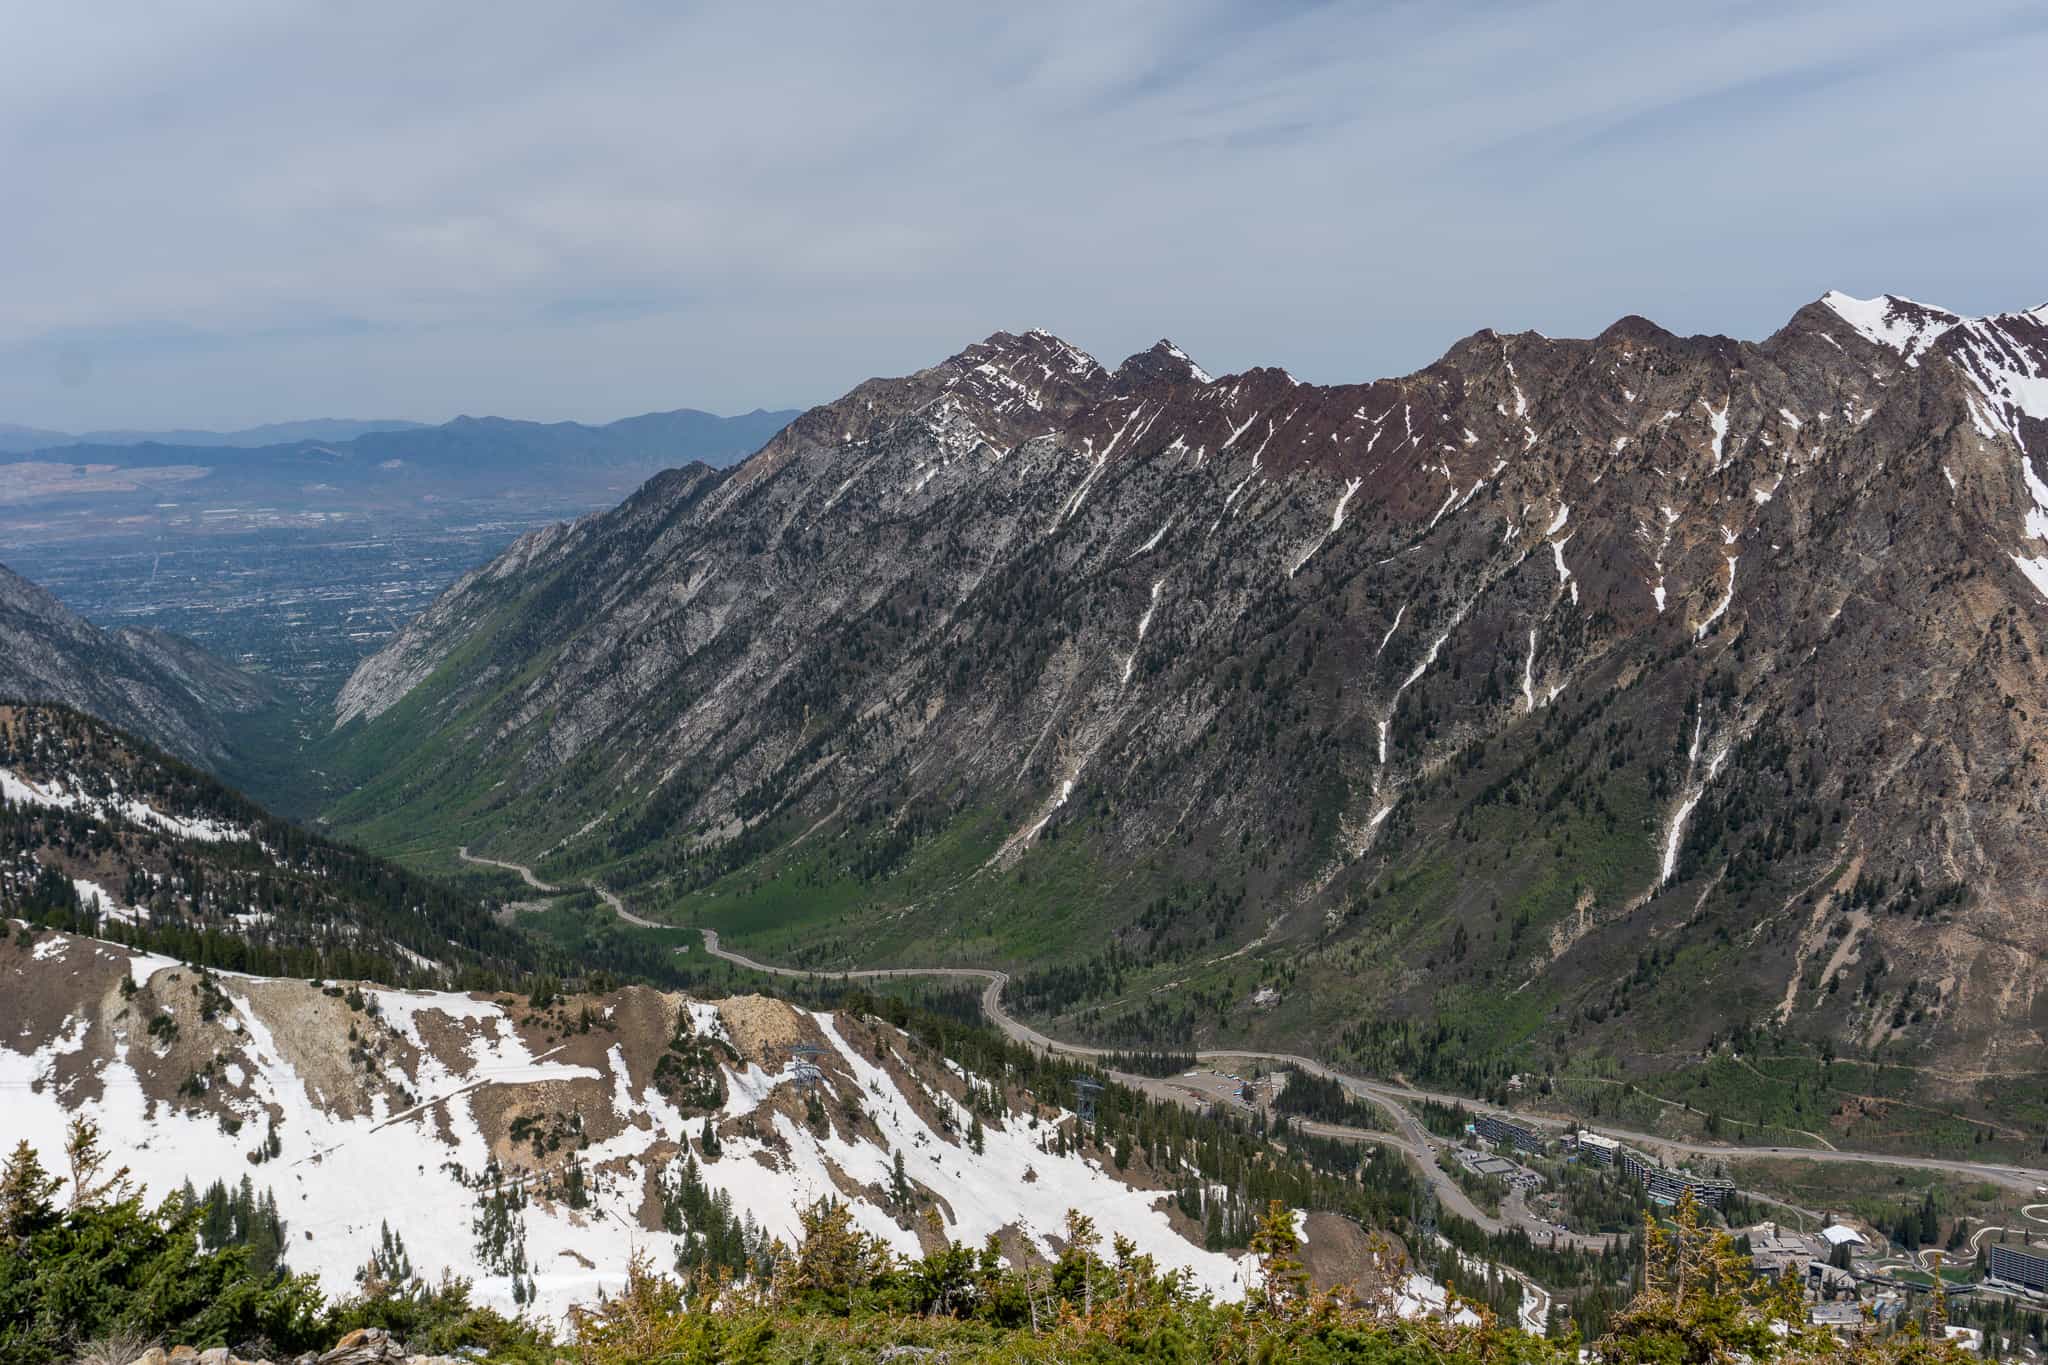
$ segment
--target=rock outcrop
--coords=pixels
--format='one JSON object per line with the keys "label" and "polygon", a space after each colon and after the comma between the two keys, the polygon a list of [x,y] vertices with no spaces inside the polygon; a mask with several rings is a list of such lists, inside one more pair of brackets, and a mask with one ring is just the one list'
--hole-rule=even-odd
{"label": "rock outcrop", "polygon": [[[410,1353],[404,1344],[384,1329],[370,1328],[353,1330],[325,1352],[308,1352],[292,1359],[288,1365],[471,1365],[465,1357]],[[223,1347],[201,1350],[182,1345],[168,1350],[153,1346],[129,1365],[276,1365],[271,1360],[247,1361]]]}

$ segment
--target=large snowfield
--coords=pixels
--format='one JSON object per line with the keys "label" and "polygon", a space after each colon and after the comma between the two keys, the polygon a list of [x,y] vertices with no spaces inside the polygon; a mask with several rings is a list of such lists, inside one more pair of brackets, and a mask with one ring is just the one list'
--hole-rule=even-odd
{"label": "large snowfield", "polygon": [[[386,1223],[403,1238],[415,1270],[431,1279],[445,1269],[474,1279],[478,1298],[509,1311],[515,1308],[511,1276],[479,1272],[475,1228],[479,1192],[457,1176],[481,1172],[495,1155],[482,1116],[506,1111],[506,1091],[543,1095],[560,1082],[602,1082],[621,1127],[580,1153],[593,1188],[584,1210],[535,1197],[522,1215],[536,1311],[551,1318],[620,1284],[636,1247],[669,1266],[678,1238],[641,1225],[648,1162],[664,1164],[704,1119],[685,1116],[650,1086],[634,1086],[622,1044],[613,1044],[598,1067],[529,1048],[503,1004],[459,994],[369,990],[383,1023],[418,1050],[411,1069],[382,1076],[417,1100],[408,1107],[376,1093],[358,1114],[324,1100],[281,1041],[279,990],[305,986],[217,974],[229,1011],[220,1022],[239,1039],[223,1071],[236,1093],[223,1101],[243,1122],[231,1134],[218,1114],[150,1098],[144,1083],[159,1046],[98,989],[81,990],[76,1010],[56,1028],[0,1012],[0,1090],[7,1098],[6,1144],[24,1137],[56,1166],[72,1115],[89,1117],[152,1200],[217,1179],[271,1188],[288,1227],[289,1264],[317,1274],[329,1294],[349,1293]],[[822,1137],[773,1107],[761,1111],[757,1137],[727,1136],[720,1160],[700,1163],[701,1178],[772,1235],[794,1240],[799,1209],[853,1187],[887,1188],[898,1151],[908,1177],[926,1188],[952,1240],[973,1244],[1007,1229],[1052,1255],[1068,1209],[1078,1209],[1218,1297],[1241,1297],[1250,1263],[1199,1248],[1170,1225],[1161,1191],[1134,1188],[1084,1157],[1047,1151],[1054,1125],[1015,1114],[986,1126],[980,1155],[926,1119],[952,1101],[906,1065],[921,1095],[906,1095],[897,1078],[846,1040],[833,1014],[806,1015],[830,1048],[824,1068],[852,1081],[884,1142],[830,1128]],[[137,986],[190,980],[190,968],[89,939],[48,936],[35,949],[34,971],[103,980],[124,959]],[[725,1069],[727,1118],[753,1113],[795,1080],[789,1064],[773,1075],[752,1061]],[[904,1253],[918,1252],[918,1238],[873,1198],[849,1200],[858,1225]],[[85,1099],[79,1076],[61,1077],[66,1058],[85,1050],[97,1030],[112,1046],[94,1070],[101,1094]],[[283,1152],[261,1165],[249,1158],[275,1114]],[[699,1031],[722,1031],[717,1007],[693,1001],[687,1007]]]}

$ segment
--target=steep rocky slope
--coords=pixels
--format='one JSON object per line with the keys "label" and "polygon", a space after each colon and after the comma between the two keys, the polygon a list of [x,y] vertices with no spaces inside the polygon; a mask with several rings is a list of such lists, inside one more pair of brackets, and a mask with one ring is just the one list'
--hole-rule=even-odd
{"label": "steep rocky slope", "polygon": [[389,1229],[429,1282],[444,1270],[476,1278],[478,1298],[509,1310],[529,1304],[549,1317],[619,1287],[636,1247],[663,1269],[740,1265],[798,1237],[797,1213],[825,1196],[845,1202],[861,1229],[914,1256],[946,1239],[978,1248],[992,1236],[1014,1264],[1056,1257],[1067,1209],[1081,1209],[1167,1270],[1184,1267],[1201,1287],[1234,1298],[1247,1274],[1236,1255],[1202,1249],[1202,1228],[1176,1201],[1202,1198],[1193,1147],[1165,1134],[1110,1163],[1057,1101],[963,1069],[879,1018],[817,1012],[752,995],[709,1002],[634,987],[601,997],[536,1004],[515,997],[390,991],[364,985],[215,974],[68,934],[23,932],[0,940],[0,993],[9,1027],[0,1034],[0,1087],[9,1097],[9,1136],[55,1154],[72,1115],[93,1119],[134,1177],[156,1195],[245,1178],[275,1197],[292,1268],[317,1273],[328,1293],[347,1293]]}
{"label": "steep rocky slope", "polygon": [[1602,1055],[1657,1071],[1760,1028],[1836,1053],[1925,1064],[1924,1090],[1987,1103],[1989,1077],[2040,1071],[2048,1011],[2041,827],[2048,505],[2048,309],[1971,320],[1899,299],[1827,295],[1762,343],[1674,335],[1632,316],[1587,341],[1480,332],[1406,378],[1322,388],[1269,368],[1213,379],[1167,342],[1110,370],[1046,333],[998,334],[925,372],[870,382],[798,419],[737,469],[668,471],[614,511],[533,535],[455,588],[358,672],[340,696],[334,758],[363,784],[334,816],[385,847],[433,855],[458,838],[604,872],[640,897],[819,963],[906,955],[1065,963],[1019,983],[1026,1002],[1103,1038],[1302,1037],[1370,1065],[1485,1084]]}
{"label": "steep rocky slope", "polygon": [[130,628],[104,632],[68,609],[53,594],[0,566],[0,699],[60,703],[86,711],[193,761],[217,767],[228,757],[231,747],[229,721],[277,706],[281,696],[269,682],[217,660],[189,641],[160,631]]}

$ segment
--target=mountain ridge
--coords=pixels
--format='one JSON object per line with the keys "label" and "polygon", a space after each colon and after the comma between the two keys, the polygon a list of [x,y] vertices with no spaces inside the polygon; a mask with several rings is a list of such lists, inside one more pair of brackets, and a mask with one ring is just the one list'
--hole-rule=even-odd
{"label": "mountain ridge", "polygon": [[[2038,312],[1967,319],[1824,295],[1762,342],[1679,336],[1632,316],[1583,341],[1477,331],[1410,376],[1322,387],[1269,368],[1210,378],[1166,342],[1109,369],[1046,332],[996,333],[924,371],[865,383],[799,417],[733,471],[669,470],[614,510],[536,533],[442,598],[343,689],[331,750],[361,785],[332,816],[395,852],[447,838],[593,868],[686,919],[743,916],[765,946],[844,963],[914,943],[936,961],[1094,960],[1102,981],[1194,979],[1221,1004],[1045,982],[1039,1006],[1112,1041],[1267,1036],[1381,1050],[1389,1019],[1436,1020],[1467,1040],[1469,1081],[1564,1062],[1579,1037],[1640,1067],[1645,1045],[1711,1058],[1740,1030],[1939,1060],[1984,1047],[2039,1067],[2044,1035],[2042,865],[2019,832],[2037,811],[2048,495],[2028,459],[2048,433],[2048,333]],[[1254,1008],[1237,969],[1199,955],[1209,941],[1246,951],[1246,969],[1308,973],[1330,1000]],[[1702,974],[1725,984],[1704,1012],[1681,985]],[[1064,889],[1051,904],[1015,889],[1036,876]]]}
{"label": "mountain ridge", "polygon": [[125,627],[105,632],[74,613],[48,591],[0,565],[0,698],[13,701],[63,703],[133,732],[189,760],[218,768],[228,761],[235,742],[232,732],[242,719],[282,705],[282,693],[267,680],[242,671],[210,655],[191,641],[153,628]]}
{"label": "mountain ridge", "polygon": [[118,446],[153,444],[189,446],[246,447],[290,442],[303,439],[332,440],[347,439],[374,431],[414,429],[429,425],[402,419],[315,418],[269,423],[225,431],[201,429],[105,429],[74,433],[0,422],[0,453],[28,453],[77,445]]}
{"label": "mountain ridge", "polygon": [[167,952],[204,966],[289,976],[320,970],[375,976],[392,983],[442,985],[489,974],[515,978],[540,960],[537,948],[494,917],[498,906],[479,895],[448,888],[279,819],[231,788],[85,713],[51,703],[0,702],[0,910],[45,926],[121,940],[132,949]]}
{"label": "mountain ridge", "polygon": [[[1241,1253],[1255,1210],[1240,1183],[1254,1161],[1264,1190],[1362,1210],[1409,1186],[1398,1170],[1367,1188],[1272,1150],[1245,1125],[1111,1090],[1092,1124],[1065,1107],[1077,1070],[933,1026],[880,1000],[830,1011],[757,995],[687,996],[635,985],[577,997],[393,990],[361,981],[269,979],[215,971],[75,935],[26,928],[0,937],[0,975],[25,1027],[0,1043],[0,1079],[15,1096],[21,1134],[56,1152],[73,1116],[91,1119],[153,1196],[216,1179],[274,1185],[294,1236],[284,1253],[336,1295],[352,1288],[365,1261],[396,1233],[424,1275],[461,1274],[480,1302],[553,1319],[621,1286],[636,1252],[664,1269],[762,1276],[800,1240],[804,1212],[830,1197],[879,1245],[910,1255],[991,1242],[1018,1267],[1057,1260],[1067,1208],[1082,1208],[1136,1248],[1222,1299],[1243,1297],[1255,1263]],[[1414,1316],[1442,1291],[1418,1276],[1403,1311]],[[1336,1251],[1348,1242],[1342,1215],[1317,1216]],[[956,1059],[942,1044],[975,1043]]]}
{"label": "mountain ridge", "polygon": [[[276,458],[287,452],[302,454],[322,452],[334,446],[357,447],[365,457],[417,450],[424,441],[450,441],[478,434],[519,442],[561,445],[565,439],[595,445],[614,436],[640,435],[656,443],[678,439],[708,440],[721,452],[765,424],[780,424],[794,412],[760,409],[727,417],[690,407],[639,414],[603,423],[569,421],[543,422],[489,415],[460,415],[441,423],[328,420],[272,424],[236,432],[91,432],[47,445],[0,445],[0,451],[31,455],[54,451],[112,458],[125,451],[176,464],[201,457],[193,452],[209,452],[220,460]],[[740,434],[727,438],[718,434],[727,427]],[[305,427],[333,428],[314,432],[298,432]]]}

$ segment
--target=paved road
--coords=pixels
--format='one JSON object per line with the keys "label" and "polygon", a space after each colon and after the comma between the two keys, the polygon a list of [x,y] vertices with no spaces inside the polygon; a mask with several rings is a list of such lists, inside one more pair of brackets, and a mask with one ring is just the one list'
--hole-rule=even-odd
{"label": "paved road", "polygon": [[[557,894],[570,889],[543,882],[526,865],[471,854],[465,845],[457,849],[460,860],[468,863],[493,867],[516,872],[529,887],[545,893]],[[619,897],[595,882],[585,884],[608,905],[621,920],[642,927],[659,929],[669,927],[636,915],[628,910]]]}
{"label": "paved road", "polygon": [[[1842,1164],[1887,1165],[1971,1176],[2027,1192],[2048,1184],[2048,1171],[2029,1167],[1877,1153],[1780,1146],[1740,1147],[1684,1141],[1602,1125],[1599,1131],[1647,1149],[1690,1156],[1733,1160],[1783,1158]],[[1233,1048],[1197,1050],[1195,1058],[1208,1063],[1242,1059],[1289,1067],[1337,1082],[1352,1093],[1375,1102],[1395,1117],[1406,1140],[1397,1143],[1369,1130],[1347,1129],[1328,1133],[1404,1147],[1434,1171],[1434,1160],[1422,1160],[1420,1153],[1438,1146],[1405,1105],[1426,1101],[1463,1107],[1474,1113],[1500,1113],[1526,1123],[1530,1118],[1468,1097],[1356,1077],[1307,1056]],[[1090,1059],[1106,1058],[1110,1050],[1054,1040],[1007,1013],[1001,999],[1009,974],[987,968],[893,968],[827,972],[780,967],[762,963],[720,947],[716,930],[703,929],[706,953],[759,971],[782,976],[821,976],[855,979],[925,976],[980,979],[987,983],[982,997],[983,1014],[1008,1037],[1042,1051]],[[1456,1182],[1437,1171],[1439,1195],[1446,1205],[1493,1231],[1499,1222],[1479,1215]],[[1539,1224],[1529,1229],[1535,1237],[1548,1238],[1550,1230]]]}
{"label": "paved road", "polygon": [[[1303,1125],[1306,1131],[1399,1147],[1417,1159],[1446,1207],[1494,1232],[1503,1224],[1483,1214],[1450,1176],[1437,1168],[1433,1156],[1440,1146],[1405,1107],[1418,1101],[1461,1106],[1474,1113],[1499,1113],[1529,1124],[1529,1117],[1463,1096],[1353,1076],[1305,1055],[1237,1049],[1200,1049],[1193,1055],[1202,1062],[1252,1061],[1291,1068],[1339,1083],[1351,1093],[1374,1102],[1395,1118],[1400,1136],[1333,1125]],[[1729,1160],[1785,1158],[1839,1164],[1885,1165],[1965,1175],[2029,1193],[2048,1184],[2048,1169],[1934,1158],[1795,1147],[1736,1147],[1683,1141],[1602,1125],[1599,1131],[1652,1151]],[[982,1010],[991,1023],[1011,1039],[1042,1052],[1094,1060],[1106,1058],[1111,1050],[1054,1040],[1006,1012],[1001,999],[1010,975],[999,970],[961,967],[881,968],[822,971],[766,964],[721,946],[716,929],[700,930],[708,955],[769,975],[857,980],[929,977],[983,980]],[[534,889],[552,892],[562,890],[542,882],[524,865],[471,855],[465,846],[457,851],[464,861],[515,870]],[[1118,1080],[1155,1095],[1186,1101],[1185,1093],[1173,1093],[1169,1082],[1119,1073]],[[592,883],[592,887],[623,920],[646,927],[665,927],[630,913],[618,897]],[[1532,1236],[1547,1240],[1552,1230],[1534,1221],[1525,1225]],[[1576,1243],[1598,1246],[1603,1239],[1574,1237]],[[1558,1126],[1535,1119],[1537,1126]]]}
{"label": "paved road", "polygon": [[[984,1015],[1009,1038],[1043,1053],[1097,1060],[1110,1056],[1111,1050],[1053,1040],[1007,1012],[1000,999],[1010,976],[1000,970],[971,968],[884,968],[821,972],[767,964],[722,947],[716,929],[700,929],[707,955],[775,976],[862,980],[931,977],[985,981],[981,1004]],[[1394,1116],[1401,1131],[1394,1133],[1317,1121],[1301,1121],[1298,1126],[1306,1133],[1391,1147],[1408,1155],[1429,1179],[1443,1208],[1493,1234],[1509,1225],[1482,1210],[1455,1179],[1436,1165],[1435,1155],[1442,1145],[1399,1102],[1375,1095],[1375,1101]],[[1167,1079],[1111,1070],[1115,1081],[1159,1099],[1199,1107],[1214,1100]],[[1209,1050],[1195,1053],[1198,1061],[1246,1059],[1292,1064],[1320,1075],[1337,1075],[1309,1059],[1231,1050]],[[1606,1246],[1607,1239],[1559,1232],[1558,1240],[1598,1251]],[[1553,1236],[1552,1229],[1527,1216],[1518,1224],[1540,1241]]]}
{"label": "paved road", "polygon": [[[1988,1234],[2015,1231],[2021,1233],[2023,1238],[2039,1235],[2040,1229],[2026,1226],[1986,1226],[1978,1229],[1972,1234],[1969,1243],[1970,1253],[1974,1255],[1982,1238]],[[2020,1209],[2020,1217],[2048,1227],[2048,1203],[2026,1205]]]}

